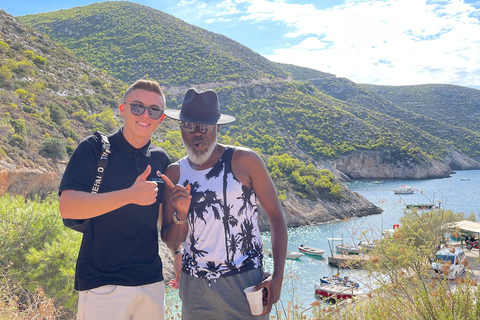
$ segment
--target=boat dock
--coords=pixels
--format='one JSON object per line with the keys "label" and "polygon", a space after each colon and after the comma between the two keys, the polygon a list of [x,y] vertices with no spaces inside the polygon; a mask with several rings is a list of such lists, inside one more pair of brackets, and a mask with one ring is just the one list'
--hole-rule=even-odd
{"label": "boat dock", "polygon": [[363,265],[365,261],[369,261],[371,257],[367,254],[349,255],[344,255],[340,254],[338,255],[333,255],[328,257],[328,263],[329,265],[333,265],[340,268],[361,268]]}

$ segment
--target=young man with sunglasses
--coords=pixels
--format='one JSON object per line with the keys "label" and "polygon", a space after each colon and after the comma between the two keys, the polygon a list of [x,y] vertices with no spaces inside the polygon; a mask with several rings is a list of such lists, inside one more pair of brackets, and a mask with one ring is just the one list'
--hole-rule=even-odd
{"label": "young man with sunglasses", "polygon": [[67,166],[60,185],[60,213],[63,218],[78,219],[89,219],[88,229],[84,232],[77,261],[74,288],[79,291],[79,297],[77,319],[143,319],[164,319],[164,287],[162,271],[162,262],[158,253],[158,232],[157,228],[163,195],[163,181],[160,177],[170,162],[166,152],[150,142],[151,136],[164,119],[165,96],[156,81],[138,80],[127,89],[119,108],[124,124],[116,133],[109,135],[110,152],[99,192],[91,194],[92,186],[98,178],[97,171],[97,163],[102,153],[102,144],[96,136],[89,136],[78,145]]}
{"label": "young man with sunglasses", "polygon": [[[182,320],[211,319],[267,319],[272,306],[280,298],[287,244],[286,223],[276,191],[263,160],[253,151],[247,148],[222,145],[217,142],[220,125],[235,121],[234,117],[219,113],[218,95],[212,90],[201,92],[191,88],[186,94],[180,110],[166,110],[167,117],[178,120],[187,156],[177,162],[170,165],[162,176],[165,181],[162,238],[172,250],[183,244],[183,260],[179,294],[182,301]],[[268,277],[263,272],[262,240],[258,224],[257,198],[265,211],[270,223],[274,267],[273,274]],[[249,285],[264,291],[264,310],[260,317],[252,315],[244,291]]]}

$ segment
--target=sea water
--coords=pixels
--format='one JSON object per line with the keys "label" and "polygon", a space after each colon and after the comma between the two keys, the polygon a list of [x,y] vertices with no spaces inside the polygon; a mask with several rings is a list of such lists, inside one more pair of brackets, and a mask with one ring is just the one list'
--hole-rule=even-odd
{"label": "sea water", "polygon": [[[287,310],[289,303],[298,304],[301,311],[307,308],[316,300],[314,293],[314,284],[320,282],[320,277],[329,276],[338,272],[343,276],[347,275],[352,279],[359,282],[364,293],[369,290],[368,280],[364,272],[360,269],[350,270],[339,269],[328,265],[328,256],[335,253],[334,246],[341,241],[329,241],[328,238],[341,238],[343,243],[353,245],[369,237],[376,239],[380,238],[382,230],[392,229],[395,224],[399,224],[399,219],[403,216],[407,204],[428,204],[433,203],[443,209],[469,214],[474,213],[480,220],[480,170],[467,170],[452,174],[450,178],[421,180],[368,180],[345,183],[351,190],[357,192],[376,205],[384,209],[381,214],[312,226],[297,227],[288,229],[288,251],[298,251],[298,246],[302,244],[326,250],[323,259],[305,255],[299,259],[285,261],[285,276],[280,300],[276,307]],[[416,189],[415,194],[394,194],[393,190],[402,185],[407,185]],[[270,232],[262,232],[265,252],[271,251]],[[273,271],[273,259],[266,253],[264,262],[266,271]],[[166,297],[178,301],[178,290],[168,290]]]}
{"label": "sea water", "polygon": [[[351,270],[338,269],[328,265],[328,256],[335,252],[334,246],[341,241],[328,241],[328,238],[341,238],[343,243],[354,245],[367,238],[380,239],[382,230],[393,229],[394,224],[399,224],[399,219],[403,216],[407,204],[428,204],[432,203],[443,209],[469,214],[474,213],[477,219],[480,220],[480,170],[457,171],[450,178],[421,180],[374,180],[350,182],[346,183],[350,190],[357,192],[376,205],[384,209],[381,214],[312,226],[297,227],[288,229],[288,251],[298,251],[298,246],[302,244],[326,250],[323,258],[317,258],[305,255],[299,259],[293,260],[286,260],[285,269],[285,278],[281,301],[277,306],[287,309],[289,301],[300,304],[300,309],[308,308],[316,299],[314,292],[314,284],[320,282],[320,277],[329,276],[338,272],[343,276],[347,275],[360,283],[363,292],[370,290],[365,274],[361,269]],[[396,194],[392,191],[402,185],[406,185],[417,189],[413,194]],[[266,250],[271,249],[270,232],[264,232],[262,236]],[[267,256],[265,260],[266,270],[273,270],[273,259]]]}

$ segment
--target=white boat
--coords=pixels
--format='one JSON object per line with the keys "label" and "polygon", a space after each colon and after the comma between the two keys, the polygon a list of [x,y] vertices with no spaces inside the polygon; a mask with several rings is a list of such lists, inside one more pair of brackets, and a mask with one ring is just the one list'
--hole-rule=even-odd
{"label": "white boat", "polygon": [[471,179],[467,178],[462,178],[459,180],[464,181],[468,181]]}
{"label": "white boat", "polygon": [[374,242],[364,241],[360,241],[359,245],[365,253],[367,253],[375,248],[379,243],[379,241],[377,240],[372,241]]}
{"label": "white boat", "polygon": [[304,255],[302,252],[301,252],[289,251],[291,252],[287,252],[286,257],[286,259],[298,259]]}
{"label": "white boat", "polygon": [[352,280],[350,280],[348,276],[344,276],[344,277],[338,275],[338,273],[335,275],[331,275],[330,277],[326,276],[322,277],[320,280],[321,285],[334,284],[339,284],[345,286],[359,288],[359,283],[355,282]]}
{"label": "white boat", "polygon": [[322,257],[325,252],[325,250],[312,247],[301,244],[298,248],[300,252],[301,252],[308,255],[318,256]]}
{"label": "white boat", "polygon": [[314,288],[315,290],[315,294],[317,297],[324,298],[339,300],[344,299],[349,299],[364,293],[356,287],[347,285],[339,284],[315,284]]}
{"label": "white boat", "polygon": [[409,186],[403,185],[398,188],[393,190],[395,194],[413,194],[415,190],[416,189]]}
{"label": "white boat", "polygon": [[344,254],[357,254],[361,253],[362,249],[362,248],[358,246],[354,246],[346,244],[340,244],[336,245],[336,251],[341,253]]}

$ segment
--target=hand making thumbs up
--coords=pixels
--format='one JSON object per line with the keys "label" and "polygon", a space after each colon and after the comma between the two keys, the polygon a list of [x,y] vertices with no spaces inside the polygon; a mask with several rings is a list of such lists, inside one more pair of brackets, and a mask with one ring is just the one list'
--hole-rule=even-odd
{"label": "hand making thumbs up", "polygon": [[161,176],[165,183],[165,190],[168,191],[167,194],[169,200],[176,209],[178,218],[182,220],[185,220],[187,216],[192,198],[190,193],[191,189],[190,184],[185,187],[178,184],[174,185],[171,181],[166,175],[162,174]]}
{"label": "hand making thumbs up", "polygon": [[151,167],[152,166],[148,165],[143,173],[139,175],[133,185],[129,188],[130,194],[133,198],[132,203],[140,205],[150,205],[155,203],[157,195],[158,190],[157,183],[152,181],[148,181],[146,180],[151,172]]}

